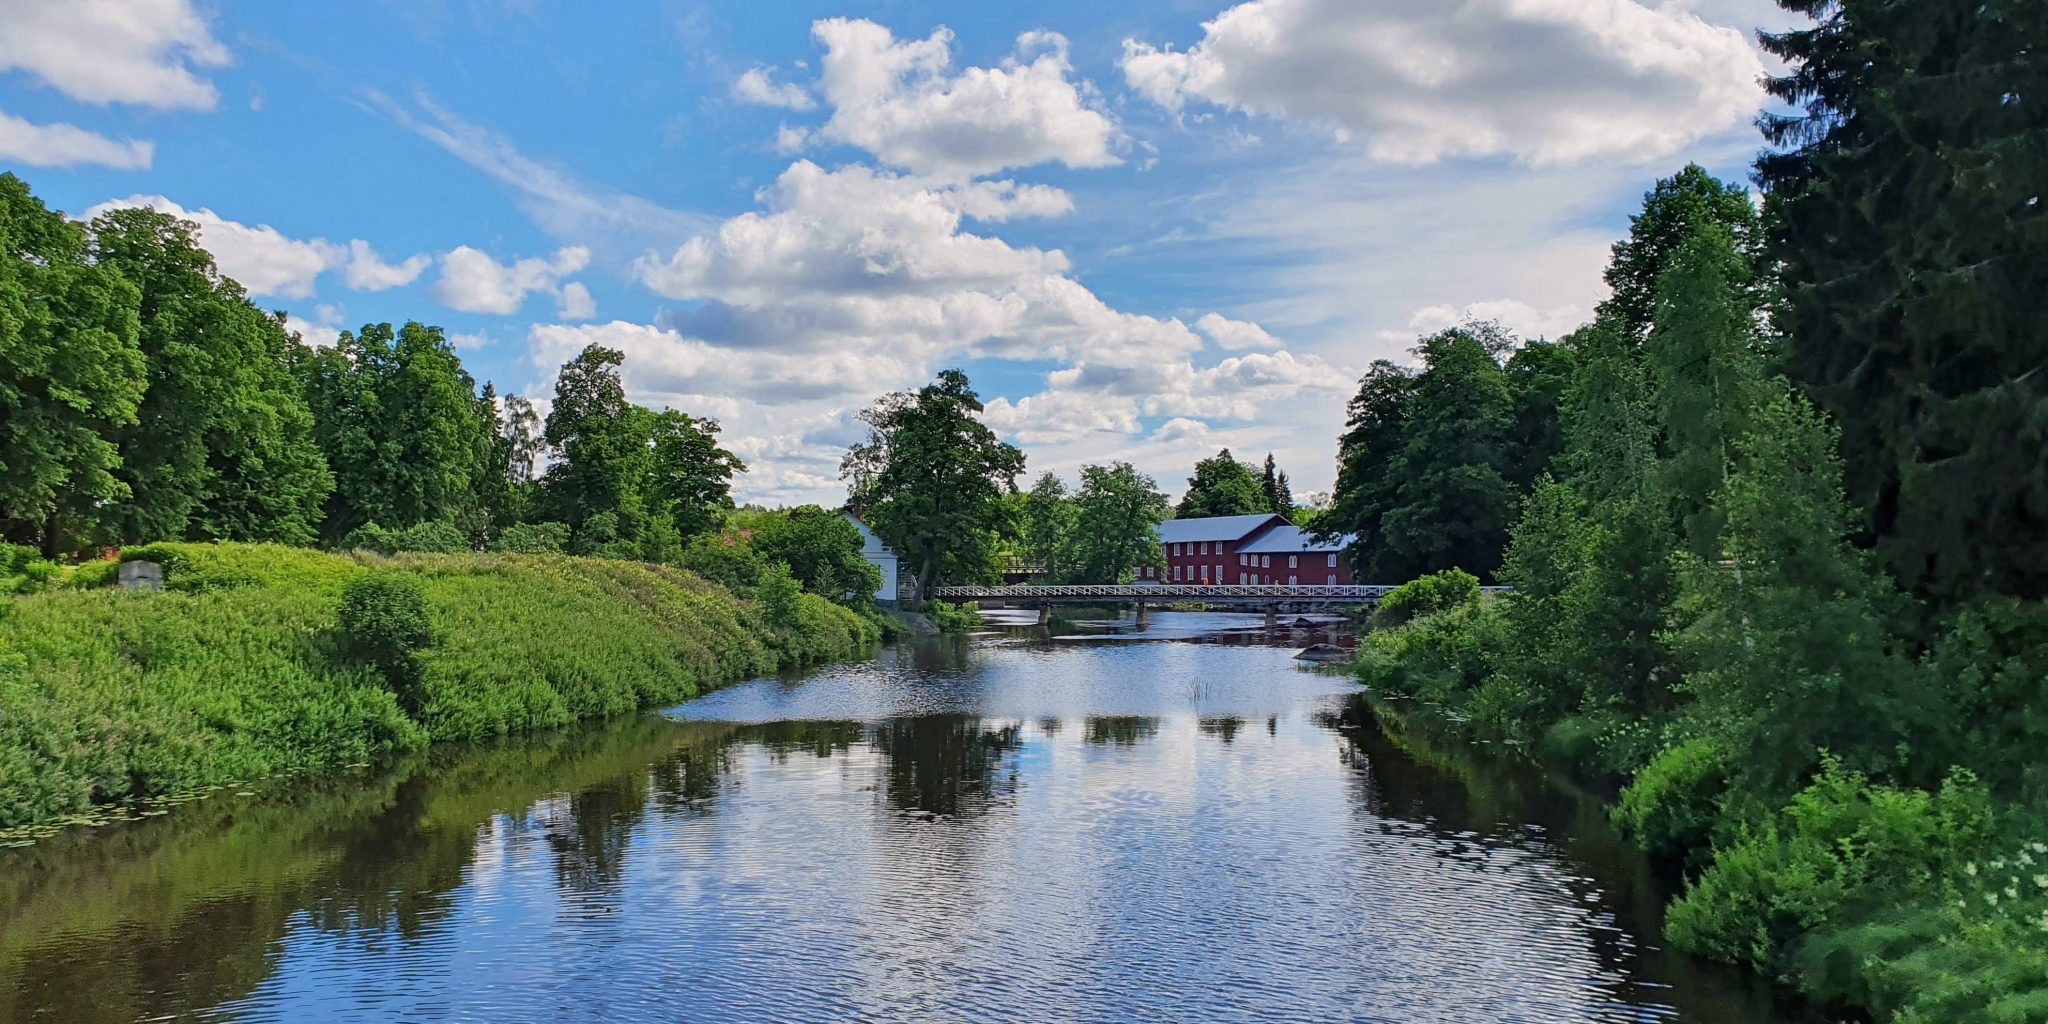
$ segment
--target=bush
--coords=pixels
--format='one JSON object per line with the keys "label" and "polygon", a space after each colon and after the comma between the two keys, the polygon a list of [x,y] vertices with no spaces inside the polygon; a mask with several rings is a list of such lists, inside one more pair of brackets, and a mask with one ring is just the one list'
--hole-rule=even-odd
{"label": "bush", "polygon": [[569,529],[566,524],[558,522],[528,523],[517,524],[507,528],[490,547],[493,552],[527,554],[560,554],[568,548]]}
{"label": "bush", "polygon": [[1726,789],[1733,758],[1724,743],[1703,736],[1670,746],[1650,760],[1623,791],[1612,815],[1617,825],[1648,851],[1667,857],[1701,855],[1721,812],[1721,798]]}
{"label": "bush", "polygon": [[770,562],[762,572],[756,585],[754,599],[770,623],[778,627],[786,628],[798,624],[802,588],[792,576],[787,565],[780,562]]}
{"label": "bush", "polygon": [[1362,637],[1356,664],[1360,681],[1377,694],[1411,697],[1443,706],[1452,717],[1463,719],[1467,700],[1494,675],[1505,644],[1505,624],[1494,603],[1474,600],[1411,621],[1404,627],[1374,631]]}
{"label": "bush", "polygon": [[737,538],[725,535],[706,535],[693,538],[686,547],[678,563],[683,568],[709,581],[720,584],[735,594],[744,596],[752,594],[766,564],[759,554]]}
{"label": "bush", "polygon": [[1459,569],[1449,569],[1416,578],[1388,593],[1380,601],[1375,610],[1374,620],[1384,626],[1397,626],[1422,616],[1432,614],[1477,601],[1482,596],[1477,578]]}
{"label": "bush", "polygon": [[1853,922],[1859,915],[1929,895],[1931,881],[1963,867],[1971,852],[1989,841],[1992,823],[1988,793],[1968,771],[1956,771],[1937,794],[1875,785],[1827,755],[1818,774],[1779,815],[1743,830],[1734,842],[1717,850],[1709,867],[1671,907],[1666,924],[1667,937],[1682,948],[1715,958],[1769,969],[1783,962],[1795,941],[1807,933]]}
{"label": "bush", "polygon": [[40,549],[30,546],[8,543],[0,543],[0,577],[18,576],[29,563],[42,560]]}
{"label": "bush", "polygon": [[376,670],[407,710],[416,714],[422,704],[420,686],[423,669],[420,655],[435,642],[425,590],[416,576],[386,570],[359,577],[344,587],[338,618],[344,650],[350,661]]}
{"label": "bush", "polygon": [[345,538],[342,545],[344,549],[369,550],[388,555],[404,552],[419,552],[453,554],[473,550],[468,537],[460,527],[450,522],[432,521],[396,529],[387,529],[372,523],[360,527]]}
{"label": "bush", "polygon": [[926,601],[923,611],[927,618],[943,633],[967,633],[981,628],[983,622],[977,611],[964,605],[956,605],[936,600]]}

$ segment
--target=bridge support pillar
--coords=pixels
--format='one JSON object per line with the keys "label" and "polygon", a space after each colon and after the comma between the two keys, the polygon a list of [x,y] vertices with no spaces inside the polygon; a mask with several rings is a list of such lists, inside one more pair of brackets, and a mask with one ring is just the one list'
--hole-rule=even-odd
{"label": "bridge support pillar", "polygon": [[1136,603],[1134,615],[1136,624],[1140,627],[1145,627],[1148,623],[1148,608],[1145,602],[1141,601]]}
{"label": "bridge support pillar", "polygon": [[1041,626],[1049,625],[1051,618],[1051,604],[1039,604],[1038,611],[1037,624]]}
{"label": "bridge support pillar", "polygon": [[1270,606],[1265,609],[1264,616],[1264,626],[1271,629],[1277,625],[1277,621],[1278,612],[1276,607]]}

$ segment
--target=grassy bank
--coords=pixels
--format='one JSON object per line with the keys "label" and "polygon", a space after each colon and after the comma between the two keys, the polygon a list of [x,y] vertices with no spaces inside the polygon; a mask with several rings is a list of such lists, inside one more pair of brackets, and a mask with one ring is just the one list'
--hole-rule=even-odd
{"label": "grassy bank", "polygon": [[[1416,603],[1409,620],[1371,632],[1361,643],[1357,675],[1375,696],[1408,698],[1402,707],[1431,716],[1459,737],[1563,771],[1615,797],[1612,816],[1622,830],[1684,874],[1685,886],[1671,905],[1664,929],[1674,946],[1719,960],[1743,964],[1791,983],[1825,1006],[1860,1009],[1878,1020],[1900,1022],[2012,1022],[2048,1020],[2048,820],[2036,791],[2008,762],[2031,759],[2026,745],[1979,744],[1959,752],[1937,785],[1916,786],[1860,769],[1824,746],[1816,766],[1781,796],[1748,775],[1760,761],[1743,752],[1788,730],[1784,722],[1720,720],[1723,732],[1620,705],[1563,714],[1528,685],[1522,650],[1526,597],[1483,598],[1470,588]],[[1958,708],[1993,674],[2039,682],[2028,661],[1981,655],[1969,663],[1948,647],[1923,658],[1921,685]],[[1926,747],[1941,742],[1938,722],[1919,738]]]}
{"label": "grassy bank", "polygon": [[[46,823],[102,805],[311,767],[352,763],[437,742],[528,732],[687,699],[724,682],[854,654],[874,639],[874,628],[859,615],[810,594],[793,594],[762,608],[686,572],[637,563],[559,556],[491,555],[340,555],[279,546],[174,544],[128,552],[166,565],[166,591],[156,594],[86,586],[18,597],[0,609],[0,828]],[[430,637],[413,658],[417,676],[396,688],[387,672],[352,656],[338,617],[345,590],[371,576],[423,595]]]}

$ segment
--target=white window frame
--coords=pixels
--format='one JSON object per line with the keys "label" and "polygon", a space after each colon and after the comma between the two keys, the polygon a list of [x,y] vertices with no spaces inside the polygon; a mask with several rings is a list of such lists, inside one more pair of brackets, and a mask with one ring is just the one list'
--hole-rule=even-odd
{"label": "white window frame", "polygon": [[1327,564],[1329,568],[1335,568],[1337,565],[1337,554],[1333,553],[1328,555]]}
{"label": "white window frame", "polygon": [[1298,555],[1288,555],[1288,566],[1290,569],[1298,567]]}

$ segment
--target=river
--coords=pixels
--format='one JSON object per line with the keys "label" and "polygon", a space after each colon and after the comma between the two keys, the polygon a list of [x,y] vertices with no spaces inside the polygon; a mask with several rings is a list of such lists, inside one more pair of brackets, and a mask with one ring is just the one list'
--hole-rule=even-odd
{"label": "river", "polygon": [[0,1021],[1007,1021],[1805,1021],[1765,982],[1660,949],[1656,931],[1661,881],[1607,826],[1597,803],[1512,766],[1437,747],[1346,713],[1353,686],[1290,660],[1307,635],[1259,630],[1257,618],[1161,612],[1142,635],[1046,637],[1027,627],[893,646],[870,661],[732,687],[667,712],[495,744],[442,749],[325,778],[217,793],[154,818],[65,833],[28,849],[0,850]]}

